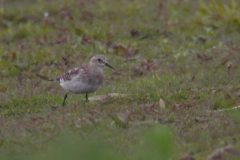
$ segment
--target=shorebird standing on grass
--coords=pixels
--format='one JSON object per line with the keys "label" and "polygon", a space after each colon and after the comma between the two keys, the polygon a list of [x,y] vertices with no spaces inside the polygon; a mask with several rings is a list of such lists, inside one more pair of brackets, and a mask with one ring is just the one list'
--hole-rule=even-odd
{"label": "shorebird standing on grass", "polygon": [[101,55],[97,55],[92,57],[89,64],[84,64],[81,66],[71,69],[67,72],[66,73],[51,80],[52,81],[59,82],[62,88],[64,88],[67,92],[64,97],[63,103],[62,105],[64,106],[65,101],[69,92],[71,93],[78,94],[86,94],[86,102],[88,102],[88,93],[91,93],[95,91],[99,88],[103,81],[103,68],[104,66],[108,66],[110,68],[115,69],[110,65],[108,64],[106,59],[105,56]]}

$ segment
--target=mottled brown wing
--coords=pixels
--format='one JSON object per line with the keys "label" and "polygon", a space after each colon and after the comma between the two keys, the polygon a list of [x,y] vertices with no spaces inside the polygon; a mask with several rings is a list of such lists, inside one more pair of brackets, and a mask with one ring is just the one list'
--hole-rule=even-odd
{"label": "mottled brown wing", "polygon": [[73,78],[74,77],[80,74],[82,73],[80,72],[83,72],[87,66],[86,64],[75,68],[70,69],[69,71],[62,75],[57,77],[54,79],[53,80],[53,81],[58,82],[60,82],[60,78],[61,79],[65,81],[71,81]]}

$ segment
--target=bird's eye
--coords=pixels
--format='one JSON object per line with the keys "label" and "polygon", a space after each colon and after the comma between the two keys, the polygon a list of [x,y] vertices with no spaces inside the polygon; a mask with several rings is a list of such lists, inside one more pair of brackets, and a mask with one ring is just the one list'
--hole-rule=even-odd
{"label": "bird's eye", "polygon": [[102,61],[100,60],[102,59],[98,59],[98,62]]}

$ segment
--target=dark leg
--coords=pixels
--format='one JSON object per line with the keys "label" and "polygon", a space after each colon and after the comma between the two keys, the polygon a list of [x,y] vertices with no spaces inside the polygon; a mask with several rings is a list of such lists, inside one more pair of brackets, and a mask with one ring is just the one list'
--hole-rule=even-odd
{"label": "dark leg", "polygon": [[62,105],[64,106],[65,101],[67,97],[68,92],[67,92],[64,97],[64,100]]}
{"label": "dark leg", "polygon": [[86,94],[86,101],[84,102],[89,102],[88,99],[88,94]]}

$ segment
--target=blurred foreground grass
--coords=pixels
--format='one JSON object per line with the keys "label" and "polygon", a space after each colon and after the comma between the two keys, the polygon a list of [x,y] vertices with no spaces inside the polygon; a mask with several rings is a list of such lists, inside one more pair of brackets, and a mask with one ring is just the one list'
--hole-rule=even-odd
{"label": "blurred foreground grass", "polygon": [[[126,157],[126,155],[123,155],[116,150],[116,146],[108,142],[110,138],[95,140],[87,139],[89,140],[83,140],[75,134],[65,134],[57,138],[59,140],[55,140],[47,142],[48,150],[46,148],[41,150],[38,154],[25,155],[24,153],[21,153],[18,158],[21,159],[26,159],[26,158],[35,160],[39,160],[43,159],[47,160],[56,159],[62,160],[69,159],[104,159],[108,160],[115,159],[158,159],[169,159],[173,150],[172,138],[169,131],[165,128],[159,128],[151,131],[153,132],[146,136],[142,145],[133,145],[134,151],[130,158]],[[16,157],[10,153],[6,154],[5,152],[5,159],[11,159]],[[33,151],[35,149],[29,149]]]}
{"label": "blurred foreground grass", "polygon": [[[230,109],[240,104],[239,98],[240,28],[240,4],[238,0],[198,1],[180,1],[174,0],[164,1],[128,0],[116,1],[104,0],[100,1],[54,0],[24,0],[20,1],[12,0],[0,0],[0,7],[0,159],[134,159],[204,159],[216,149],[232,144],[235,148],[239,148],[239,110],[220,111],[223,109]],[[89,62],[90,57],[96,54],[104,54],[108,59],[109,64],[115,67],[116,71],[105,69],[105,78],[102,86],[96,93],[90,94],[90,97],[112,93],[126,94],[126,97],[110,98],[104,101],[91,102],[86,104],[82,102],[83,95],[68,95],[67,106],[56,111],[52,111],[52,106],[59,106],[62,102],[65,91],[57,84],[42,80],[36,74],[46,78],[52,78],[80,64]],[[239,159],[238,155],[231,152],[216,156]]]}

